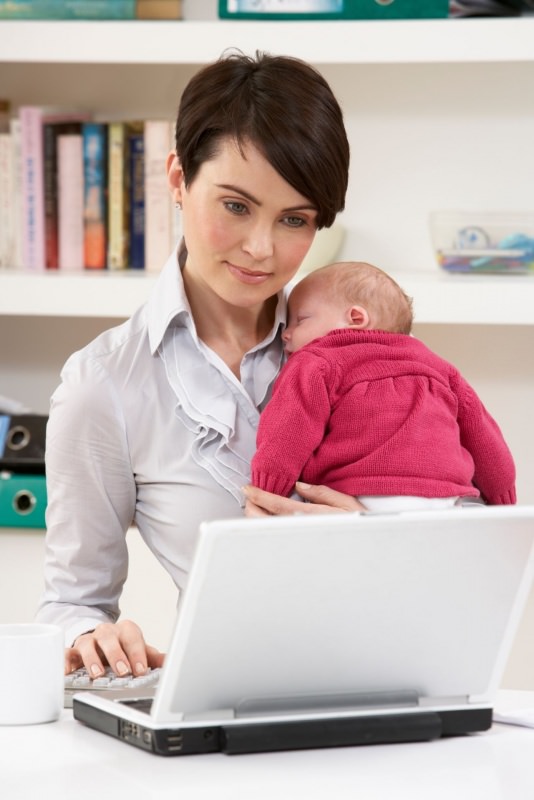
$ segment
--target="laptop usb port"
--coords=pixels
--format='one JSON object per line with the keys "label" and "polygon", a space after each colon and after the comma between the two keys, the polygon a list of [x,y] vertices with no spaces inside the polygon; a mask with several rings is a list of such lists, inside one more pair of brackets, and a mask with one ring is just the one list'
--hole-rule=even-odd
{"label": "laptop usb port", "polygon": [[169,753],[173,753],[180,752],[183,746],[183,737],[182,733],[175,733],[177,734],[167,735],[167,748]]}

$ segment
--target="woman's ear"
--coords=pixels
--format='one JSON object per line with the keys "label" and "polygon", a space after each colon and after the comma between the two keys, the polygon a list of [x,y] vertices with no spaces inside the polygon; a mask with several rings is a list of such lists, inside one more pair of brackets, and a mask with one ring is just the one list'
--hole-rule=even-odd
{"label": "woman's ear", "polygon": [[349,326],[353,328],[364,329],[369,327],[370,321],[368,312],[364,307],[358,306],[353,306],[348,310]]}
{"label": "woman's ear", "polygon": [[176,153],[171,151],[167,156],[166,167],[168,184],[174,203],[181,203],[182,199],[182,192],[184,177],[180,161]]}

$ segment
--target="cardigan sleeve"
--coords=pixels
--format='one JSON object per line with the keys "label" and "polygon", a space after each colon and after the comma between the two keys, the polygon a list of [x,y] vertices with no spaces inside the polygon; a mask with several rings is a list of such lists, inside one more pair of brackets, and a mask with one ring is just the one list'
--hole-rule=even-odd
{"label": "cardigan sleeve", "polygon": [[507,505],[516,503],[516,489],[515,485],[516,473],[513,457],[496,422],[490,415],[473,389],[458,373],[456,379],[456,390],[459,402],[458,419],[462,445],[472,456],[475,468],[473,482],[479,490],[484,501],[491,505]]}
{"label": "cardigan sleeve", "polygon": [[251,479],[253,484],[267,491],[286,496],[290,495],[308,459],[322,440],[330,415],[330,402],[328,389],[330,368],[325,360],[300,350],[289,358],[274,386],[272,398],[261,415],[257,435],[257,450],[251,464]]}

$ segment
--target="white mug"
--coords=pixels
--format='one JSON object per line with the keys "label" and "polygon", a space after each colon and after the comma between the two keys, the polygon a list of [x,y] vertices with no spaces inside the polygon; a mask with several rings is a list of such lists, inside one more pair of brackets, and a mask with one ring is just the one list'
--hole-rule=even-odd
{"label": "white mug", "polygon": [[0,725],[18,725],[43,723],[57,720],[63,706],[64,678],[64,645],[62,629],[54,625],[31,623],[21,624],[0,624]]}

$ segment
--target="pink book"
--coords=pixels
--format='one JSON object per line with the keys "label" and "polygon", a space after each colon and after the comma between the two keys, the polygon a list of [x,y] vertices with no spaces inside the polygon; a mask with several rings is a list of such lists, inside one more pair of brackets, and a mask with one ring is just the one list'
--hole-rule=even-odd
{"label": "pink book", "polygon": [[58,186],[58,220],[59,270],[82,270],[84,266],[84,228],[83,219],[84,197],[83,168],[83,138],[81,134],[62,134],[57,138]]}

